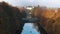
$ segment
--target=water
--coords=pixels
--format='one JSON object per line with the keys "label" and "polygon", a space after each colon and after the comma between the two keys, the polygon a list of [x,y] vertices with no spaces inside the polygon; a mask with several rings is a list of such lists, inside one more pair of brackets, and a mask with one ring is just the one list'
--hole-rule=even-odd
{"label": "water", "polygon": [[24,28],[23,26],[23,30],[21,34],[40,34],[34,27],[33,23],[25,23]]}

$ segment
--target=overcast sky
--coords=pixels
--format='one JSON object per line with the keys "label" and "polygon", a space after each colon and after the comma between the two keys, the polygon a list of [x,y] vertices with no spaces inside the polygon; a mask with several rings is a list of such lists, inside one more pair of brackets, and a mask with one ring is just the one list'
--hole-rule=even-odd
{"label": "overcast sky", "polygon": [[60,7],[60,0],[0,0],[0,1],[4,1],[8,2],[8,3],[13,5],[14,6],[29,6],[27,5],[33,6],[37,6],[37,5],[50,7]]}

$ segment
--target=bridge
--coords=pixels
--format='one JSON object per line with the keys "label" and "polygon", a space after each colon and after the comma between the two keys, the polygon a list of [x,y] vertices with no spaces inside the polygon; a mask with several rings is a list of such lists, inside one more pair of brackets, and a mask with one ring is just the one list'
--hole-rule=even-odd
{"label": "bridge", "polygon": [[22,20],[26,23],[33,23],[35,21],[40,20],[37,18],[22,18]]}

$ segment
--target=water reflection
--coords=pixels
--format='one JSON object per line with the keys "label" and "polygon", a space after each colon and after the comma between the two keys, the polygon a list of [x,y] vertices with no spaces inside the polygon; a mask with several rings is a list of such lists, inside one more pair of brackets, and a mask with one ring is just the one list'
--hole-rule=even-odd
{"label": "water reflection", "polygon": [[21,34],[40,34],[34,27],[33,23],[25,23],[24,28],[23,26],[23,30]]}

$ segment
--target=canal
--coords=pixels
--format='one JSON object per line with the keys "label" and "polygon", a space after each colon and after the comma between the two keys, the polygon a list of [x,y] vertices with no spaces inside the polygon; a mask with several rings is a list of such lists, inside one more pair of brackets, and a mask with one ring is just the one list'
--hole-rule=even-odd
{"label": "canal", "polygon": [[40,34],[40,31],[39,33],[35,27],[34,29],[34,24],[32,23],[25,23],[23,29],[23,30],[21,34]]}
{"label": "canal", "polygon": [[40,31],[39,33],[35,27],[34,28],[34,23],[37,19],[38,21],[38,18],[32,18],[32,14],[31,9],[34,7],[26,7],[25,10],[26,14],[26,18],[22,18],[22,19],[24,22],[25,23],[21,34],[40,34]]}

